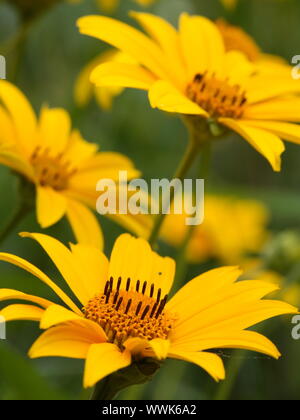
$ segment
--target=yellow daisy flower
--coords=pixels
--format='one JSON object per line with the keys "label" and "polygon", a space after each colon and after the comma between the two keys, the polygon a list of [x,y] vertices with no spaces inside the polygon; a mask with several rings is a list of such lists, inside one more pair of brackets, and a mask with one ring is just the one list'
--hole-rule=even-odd
{"label": "yellow daisy flower", "polygon": [[140,65],[135,65],[116,63],[106,63],[99,66],[92,73],[91,80],[98,86],[118,86],[148,90],[151,106],[165,111],[184,115],[193,126],[207,122],[215,134],[220,134],[220,128],[233,130],[243,137],[270,162],[274,170],[279,171],[281,167],[281,156],[285,149],[282,139],[297,143],[300,143],[300,127],[290,122],[300,122],[299,98],[286,95],[299,91],[300,83],[291,78],[277,76],[271,77],[260,75],[242,53],[235,51],[226,51],[221,33],[213,22],[201,16],[190,16],[184,13],[180,19],[180,28],[177,32],[172,26],[160,17],[148,14],[134,13],[133,15],[150,36],[148,36],[128,25],[113,19],[101,16],[89,16],[79,19],[78,24],[81,33],[99,38],[134,58]]}
{"label": "yellow daisy flower", "polygon": [[[203,223],[195,228],[188,246],[186,255],[189,261],[193,263],[199,263],[211,258],[215,258],[225,264],[240,264],[241,259],[248,254],[259,252],[268,239],[267,224],[269,220],[269,215],[267,210],[263,204],[254,200],[245,200],[219,196],[207,195],[205,198],[205,217]],[[189,226],[186,225],[186,215],[170,214],[165,219],[161,234],[162,239],[168,243],[176,247],[181,246],[188,232]]]}
{"label": "yellow daisy flower", "polygon": [[[95,209],[97,196],[96,184],[99,180],[108,178],[118,180],[120,170],[127,170],[129,178],[134,178],[139,175],[132,162],[126,157],[118,153],[98,152],[98,146],[85,141],[77,130],[72,130],[70,118],[67,112],[62,109],[50,109],[46,107],[42,109],[38,120],[29,102],[18,88],[6,81],[0,81],[0,122],[1,126],[0,143],[0,163],[9,167],[19,174],[36,188],[36,209],[38,221],[42,228],[46,228],[54,224],[66,215],[79,241],[90,242],[99,247],[103,241],[102,235],[98,222],[91,209]],[[135,221],[130,217],[119,219],[116,215],[116,220],[126,226],[134,229]]]}
{"label": "yellow daisy flower", "polygon": [[168,302],[168,296],[174,279],[175,263],[171,258],[163,258],[151,250],[149,245],[144,239],[136,239],[127,234],[120,236],[116,242],[109,262],[98,249],[81,245],[72,245],[70,250],[53,238],[40,234],[21,234],[35,240],[42,246],[54,263],[79,301],[80,307],[40,270],[25,260],[10,254],[0,253],[0,260],[16,265],[36,276],[57,294],[64,304],[55,304],[48,300],[14,290],[0,289],[0,300],[18,300],[30,302],[26,304],[12,304],[4,308],[0,313],[7,321],[20,320],[38,321],[44,332],[28,351],[31,358],[47,357],[52,356],[85,359],[84,387],[91,387],[108,375],[146,358],[160,361],[170,358],[188,361],[202,367],[217,381],[225,378],[224,366],[219,356],[206,350],[225,348],[243,348],[269,355],[277,359],[280,355],[276,347],[265,337],[247,328],[275,316],[298,312],[295,308],[283,302],[261,299],[278,288],[271,284],[258,281],[237,281],[242,272],[236,267],[225,267],[214,270],[197,277],[185,286]]}

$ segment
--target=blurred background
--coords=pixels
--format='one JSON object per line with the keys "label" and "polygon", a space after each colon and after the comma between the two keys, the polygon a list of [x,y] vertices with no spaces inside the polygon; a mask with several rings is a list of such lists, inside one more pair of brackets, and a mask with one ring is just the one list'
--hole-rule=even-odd
{"label": "blurred background", "polygon": [[[75,24],[78,17],[92,13],[101,13],[96,0],[84,0],[74,4],[58,1],[48,10],[38,16],[26,31],[17,61],[15,49],[6,50],[8,44],[17,34],[21,24],[20,15],[10,2],[0,1],[0,53],[8,57],[8,79],[16,83],[25,93],[37,111],[46,103],[53,107],[65,107],[71,114],[74,127],[79,128],[87,140],[99,143],[102,150],[119,151],[129,156],[143,173],[144,179],[171,177],[185,148],[187,135],[185,128],[178,118],[150,109],[146,95],[142,92],[128,90],[115,99],[111,111],[102,111],[94,99],[85,107],[79,108],[74,102],[74,84],[81,70],[93,59],[109,48],[102,43],[79,34]],[[300,192],[299,180],[300,147],[288,143],[283,159],[283,171],[279,174],[274,173],[265,160],[238,136],[233,135],[214,145],[212,168],[206,187],[211,196],[232,197],[236,200],[250,199],[261,203],[266,215],[259,228],[266,231],[265,239],[247,256],[242,248],[239,261],[233,262],[252,268],[282,285],[284,297],[292,303],[300,306]],[[264,331],[278,346],[283,355],[279,362],[255,354],[226,351],[222,353],[225,363],[229,368],[229,376],[223,385],[217,385],[201,369],[178,362],[168,362],[151,383],[142,387],[134,387],[121,394],[121,399],[272,399],[300,399],[300,393],[300,341],[294,341],[291,337],[292,326],[289,318],[264,323]],[[8,324],[7,341],[0,341],[0,399],[87,399],[90,393],[81,391],[83,362],[53,358],[29,361],[25,354],[39,333],[38,326],[28,321]],[[214,19],[221,17],[249,32],[265,52],[278,55],[291,62],[292,57],[300,53],[300,2],[296,0],[242,0],[234,11],[226,10],[218,0],[158,0],[149,10],[164,17],[176,25],[180,12],[198,13]],[[11,252],[26,258],[48,273],[61,284],[56,272],[38,246],[17,236],[18,231],[38,231],[35,216],[31,215],[23,223],[19,230],[1,245],[1,251]],[[51,297],[48,290],[35,279],[13,267],[0,263],[0,287],[18,289],[28,293]],[[17,178],[7,169],[0,166],[0,189],[1,193],[0,226],[4,226],[14,208],[17,198]],[[188,267],[186,280],[208,269],[226,263],[221,255],[208,255]],[[114,239],[123,231],[111,222],[102,219],[106,241],[106,252],[109,256]],[[121,0],[120,6],[113,14],[120,19],[134,24],[128,16],[128,11],[143,9],[130,0]],[[46,232],[67,243],[72,237],[66,223],[62,222]],[[176,256],[177,252],[170,242],[162,246],[163,254]],[[234,221],[228,208],[228,223]],[[241,249],[244,241],[239,238]]]}

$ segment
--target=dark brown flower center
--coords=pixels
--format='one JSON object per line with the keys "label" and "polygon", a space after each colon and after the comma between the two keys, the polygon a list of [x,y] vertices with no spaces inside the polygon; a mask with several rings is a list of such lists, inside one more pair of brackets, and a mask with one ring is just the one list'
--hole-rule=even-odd
{"label": "dark brown flower center", "polygon": [[162,297],[162,289],[156,290],[154,284],[150,285],[146,282],[142,283],[138,280],[135,285],[129,278],[122,289],[122,280],[120,277],[116,283],[112,277],[106,284],[104,292],[89,301],[83,309],[86,318],[99,324],[107,334],[109,342],[117,344],[121,348],[123,348],[123,344],[127,339],[137,337],[142,339],[151,340],[156,338],[167,339],[170,333],[174,319],[165,310],[168,296]]}
{"label": "dark brown flower center", "polygon": [[233,118],[237,119],[242,117],[247,101],[246,95],[239,85],[232,85],[226,80],[219,80],[214,74],[210,75],[207,73],[202,74],[198,73],[194,78],[192,82],[188,85],[186,93],[189,99],[196,103],[208,113],[213,118],[218,118],[222,117],[227,118]]}

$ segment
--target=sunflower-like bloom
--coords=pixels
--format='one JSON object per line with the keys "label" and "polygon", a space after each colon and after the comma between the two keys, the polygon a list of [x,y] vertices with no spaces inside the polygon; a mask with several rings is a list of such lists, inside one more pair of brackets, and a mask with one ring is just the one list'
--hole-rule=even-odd
{"label": "sunflower-like bloom", "polygon": [[281,167],[281,156],[285,149],[282,139],[300,144],[300,127],[290,122],[300,122],[299,99],[287,94],[299,92],[300,82],[289,77],[261,75],[253,64],[246,59],[245,55],[237,51],[226,51],[222,35],[214,23],[204,17],[182,14],[180,21],[180,27],[178,32],[166,21],[154,15],[135,13],[133,15],[148,33],[148,36],[128,25],[110,18],[99,16],[89,16],[79,19],[78,24],[81,33],[101,39],[134,58],[140,65],[135,65],[116,63],[106,63],[99,66],[92,72],[91,79],[97,86],[117,86],[143,89],[149,92],[151,107],[186,116],[194,125],[205,120],[216,134],[222,127],[235,131],[243,137],[270,162],[274,170],[279,171]]}
{"label": "sunflower-like bloom", "polygon": [[45,299],[6,289],[0,290],[0,300],[26,300],[31,304],[12,304],[4,308],[0,313],[7,321],[18,320],[30,320],[39,322],[41,329],[46,330],[33,345],[29,352],[31,358],[47,357],[52,356],[85,359],[84,387],[91,387],[108,375],[146,358],[152,358],[161,361],[169,357],[192,362],[204,369],[217,381],[225,378],[224,366],[219,356],[206,350],[221,348],[244,348],[278,358],[280,354],[274,345],[265,337],[247,329],[256,324],[275,316],[298,312],[295,308],[283,302],[261,299],[278,288],[274,285],[258,281],[237,281],[242,272],[236,267],[219,268],[197,277],[184,287],[168,302],[168,296],[174,279],[175,265],[173,259],[161,257],[153,251],[145,240],[134,238],[127,234],[120,236],[116,242],[109,262],[98,249],[82,245],[72,245],[70,250],[53,238],[40,234],[22,234],[36,240],[44,249],[63,276],[80,303],[80,308],[53,282],[40,270],[28,262],[14,255],[1,253],[0,259],[25,269],[48,285],[60,298],[65,305],[55,304]]}
{"label": "sunflower-like bloom", "polygon": [[[203,223],[195,228],[191,239],[189,243],[186,256],[191,263],[199,263],[212,258],[216,259],[225,264],[240,264],[243,258],[250,254],[259,253],[269,236],[267,229],[269,218],[268,212],[264,205],[254,200],[245,200],[219,196],[208,195],[205,199],[205,218]],[[172,213],[166,217],[163,227],[161,236],[164,241],[176,247],[181,246],[187,234],[189,228],[186,224],[186,214],[180,215]]]}
{"label": "sunflower-like bloom", "polygon": [[[97,220],[90,208],[94,210],[97,197],[96,185],[99,180],[108,178],[118,180],[120,170],[127,170],[129,178],[135,178],[139,173],[129,159],[119,153],[98,152],[98,146],[85,141],[77,130],[72,130],[70,118],[67,112],[62,109],[51,109],[44,107],[41,112],[38,120],[29,102],[18,88],[6,81],[0,81],[0,122],[1,126],[0,143],[0,163],[9,167],[19,174],[36,188],[36,209],[38,221],[42,228],[46,228],[54,224],[66,215],[78,240],[92,243],[98,247],[102,242],[102,234]],[[122,218],[122,224],[129,222],[132,217],[128,215],[128,221]],[[115,220],[120,221],[117,216]]]}

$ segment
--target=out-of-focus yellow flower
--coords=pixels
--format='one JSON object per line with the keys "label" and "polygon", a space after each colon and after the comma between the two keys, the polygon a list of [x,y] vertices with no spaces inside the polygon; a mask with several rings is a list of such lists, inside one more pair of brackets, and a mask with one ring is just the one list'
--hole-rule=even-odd
{"label": "out-of-focus yellow flower", "polygon": [[100,64],[107,62],[116,62],[132,64],[135,62],[129,56],[116,50],[110,50],[103,53],[87,64],[80,74],[75,84],[75,101],[79,107],[83,107],[88,104],[94,95],[100,107],[105,110],[111,109],[114,98],[122,93],[123,89],[124,88],[116,86],[108,87],[95,87],[90,81],[90,76],[93,70]]}
{"label": "out-of-focus yellow flower", "polygon": [[275,75],[281,76],[290,77],[292,69],[290,65],[288,65],[286,61],[280,57],[264,53],[252,37],[241,28],[230,24],[223,19],[217,19],[216,24],[222,35],[224,42],[226,51],[239,51],[246,55],[249,60],[254,63],[259,74],[270,74],[271,77]]}
{"label": "out-of-focus yellow flower", "polygon": [[285,277],[274,270],[264,268],[264,261],[259,259],[251,259],[247,259],[241,262],[240,265],[245,274],[244,275],[245,278],[252,278],[261,281],[270,283],[278,287],[278,290],[274,292],[274,297],[282,299],[287,302],[293,305],[298,307],[300,304],[300,284],[296,283],[288,283]]}
{"label": "out-of-focus yellow flower", "polygon": [[200,16],[190,16],[184,13],[180,19],[180,28],[177,32],[172,26],[160,17],[143,13],[132,13],[149,35],[148,36],[126,24],[104,16],[89,16],[79,19],[78,24],[81,33],[100,39],[129,55],[140,64],[134,65],[113,62],[100,65],[92,72],[91,81],[100,87],[110,86],[130,87],[148,91],[151,106],[162,110],[183,115],[193,127],[206,123],[213,133],[220,135],[223,129],[233,130],[244,138],[269,161],[275,171],[281,171],[281,156],[285,149],[282,139],[300,144],[300,127],[290,122],[300,122],[300,99],[287,95],[300,91],[300,82],[277,74],[271,76],[258,74],[254,65],[239,51],[226,51],[224,41],[218,28],[212,21]]}
{"label": "out-of-focus yellow flower", "polygon": [[[100,8],[105,11],[109,13],[110,13],[116,10],[120,3],[120,0],[96,0]],[[151,5],[157,0],[134,0],[135,2],[136,3],[142,6],[146,7]]]}
{"label": "out-of-focus yellow flower", "polygon": [[[205,199],[205,216],[204,223],[195,228],[187,250],[187,257],[190,262],[195,263],[199,263],[211,258],[215,258],[225,264],[238,264],[247,254],[256,253],[261,250],[261,248],[269,236],[267,229],[267,225],[269,218],[268,210],[261,203],[250,200],[240,200],[228,197],[208,196]],[[162,238],[168,243],[176,247],[181,246],[190,227],[186,225],[186,215],[178,215],[172,214],[167,216],[162,229]]]}
{"label": "out-of-focus yellow flower", "polygon": [[[139,175],[132,162],[126,157],[118,153],[98,152],[98,146],[85,141],[77,130],[72,130],[70,118],[67,112],[62,109],[51,109],[43,107],[38,120],[29,102],[18,88],[6,81],[0,81],[0,123],[1,127],[0,142],[0,163],[13,169],[36,187],[36,209],[38,222],[44,229],[52,225],[66,215],[79,241],[91,243],[101,247],[103,241],[102,234],[98,223],[90,208],[94,210],[97,197],[95,186],[99,180],[108,178],[118,180],[120,170],[127,170],[129,178],[134,178]],[[127,221],[116,216],[116,220],[133,228],[134,222],[129,214]]]}
{"label": "out-of-focus yellow flower", "polygon": [[220,0],[224,7],[229,10],[234,10],[238,2],[238,0]]}
{"label": "out-of-focus yellow flower", "polygon": [[29,352],[31,358],[47,357],[52,356],[85,359],[84,387],[91,387],[108,375],[130,366],[133,361],[138,362],[147,357],[161,361],[170,358],[191,362],[203,368],[217,381],[225,378],[225,372],[221,357],[206,350],[221,348],[244,348],[279,358],[280,354],[275,346],[264,336],[248,330],[251,326],[278,315],[297,313],[295,308],[283,302],[261,299],[278,288],[274,285],[258,281],[238,281],[242,271],[235,267],[220,268],[198,276],[184,287],[168,302],[168,295],[172,286],[175,272],[175,262],[169,258],[163,258],[153,252],[145,240],[123,235],[116,241],[110,261],[98,249],[81,245],[72,245],[70,250],[53,238],[39,234],[22,234],[36,240],[44,249],[53,261],[80,303],[79,307],[53,282],[35,266],[15,255],[0,253],[0,260],[16,265],[36,276],[57,294],[64,304],[55,304],[48,300],[14,290],[0,289],[0,301],[17,300],[26,301],[31,304],[13,304],[4,308],[0,313],[7,321],[20,320],[39,321],[41,329],[46,330],[33,345]]}

